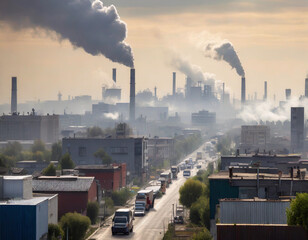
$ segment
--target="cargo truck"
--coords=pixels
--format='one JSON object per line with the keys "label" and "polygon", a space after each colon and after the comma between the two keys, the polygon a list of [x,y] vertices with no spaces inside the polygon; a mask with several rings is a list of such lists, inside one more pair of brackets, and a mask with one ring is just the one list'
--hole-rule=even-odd
{"label": "cargo truck", "polygon": [[128,235],[129,233],[133,231],[133,224],[134,216],[132,210],[125,208],[121,209],[119,209],[116,211],[112,221],[112,225],[111,229],[112,231],[112,235],[114,235],[118,233],[123,233]]}
{"label": "cargo truck", "polygon": [[135,205],[142,204],[144,203],[145,205],[145,210],[148,211],[152,208],[154,207],[154,197],[153,190],[141,190],[137,192],[136,198]]}
{"label": "cargo truck", "polygon": [[171,167],[172,177],[173,179],[177,179],[177,175],[179,171],[179,167],[177,166],[173,166]]}

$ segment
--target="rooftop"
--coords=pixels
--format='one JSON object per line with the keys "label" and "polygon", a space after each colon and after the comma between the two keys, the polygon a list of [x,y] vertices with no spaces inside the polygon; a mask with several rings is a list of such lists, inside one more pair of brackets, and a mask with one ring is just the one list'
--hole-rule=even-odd
{"label": "rooftop", "polygon": [[32,179],[32,175],[24,175],[20,176],[3,176],[3,179],[6,180],[21,180],[28,179]]}
{"label": "rooftop", "polygon": [[273,199],[263,199],[259,198],[247,199],[237,199],[239,198],[233,199],[234,198],[230,199],[226,198],[227,199],[219,199],[219,201],[228,202],[290,202],[290,199],[281,199],[277,200]]}
{"label": "rooftop", "polygon": [[118,169],[119,167],[120,166],[116,166],[108,165],[110,166],[104,165],[80,165],[75,167],[75,170],[109,170]]}
{"label": "rooftop", "polygon": [[87,192],[90,188],[94,180],[94,177],[83,177],[69,176],[51,177],[43,176],[38,178],[38,180],[34,180],[32,181],[33,191],[50,192]]}
{"label": "rooftop", "polygon": [[[232,175],[232,179],[235,180],[239,180],[243,179],[248,180],[256,180],[257,178],[257,173],[242,173],[234,172]],[[209,176],[209,179],[229,179],[229,172],[227,171],[220,171],[220,172],[213,174]],[[262,180],[278,180],[279,178],[278,172],[277,174],[263,173],[259,173],[259,179]],[[282,173],[281,178],[282,181],[287,180],[292,180],[292,177],[291,179],[290,174],[283,174]],[[296,173],[293,178],[293,180],[302,180],[298,178],[296,178]],[[302,181],[307,180],[308,180],[308,176],[305,176],[305,179]]]}
{"label": "rooftop", "polygon": [[46,200],[48,200],[48,197],[34,197],[36,198],[26,199],[16,199],[4,201],[0,201],[0,206],[3,205],[31,205],[33,206],[38,204]]}

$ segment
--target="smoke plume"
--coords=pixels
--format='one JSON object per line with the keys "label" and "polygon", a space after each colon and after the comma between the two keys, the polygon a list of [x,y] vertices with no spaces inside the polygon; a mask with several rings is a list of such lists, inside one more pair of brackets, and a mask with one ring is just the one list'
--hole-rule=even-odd
{"label": "smoke plume", "polygon": [[203,71],[200,66],[192,64],[191,64],[189,60],[180,55],[176,53],[172,53],[172,56],[170,64],[174,67],[179,71],[192,79],[193,83],[193,85],[197,85],[198,82],[200,82],[207,85],[212,85],[210,86],[214,87],[215,91],[221,93],[222,91],[222,83],[220,80],[216,80],[216,75],[212,73],[204,72]]}
{"label": "smoke plume", "polygon": [[[265,121],[275,122],[279,121],[283,122],[287,120],[290,120],[290,113],[291,107],[303,107],[307,106],[308,102],[308,100],[304,98],[300,100],[296,98],[291,98],[279,107],[275,107],[274,103],[269,101],[263,102],[256,102],[252,104],[249,105],[245,105],[244,109],[239,113],[237,117],[241,118],[243,121],[248,122],[262,122],[260,121],[267,122]],[[305,108],[305,118],[307,118],[308,114],[307,110]]]}
{"label": "smoke plume", "polygon": [[100,0],[33,0],[29,1],[21,0],[0,0],[0,20],[9,24],[13,29],[18,30],[26,28],[37,29],[37,28],[56,32],[59,40],[68,39],[73,46],[82,48],[88,53],[92,55],[103,55],[112,61],[120,63],[133,68],[133,57],[131,47],[124,42],[127,32],[125,23],[121,21],[116,9],[113,5],[105,7]]}
{"label": "smoke plume", "polygon": [[244,77],[245,77],[245,73],[239,58],[231,42],[230,42],[226,40],[222,40],[224,41],[213,42],[207,43],[204,50],[205,50],[205,56],[208,57],[212,58],[219,61],[223,60],[228,63],[231,67],[236,69],[238,75]]}

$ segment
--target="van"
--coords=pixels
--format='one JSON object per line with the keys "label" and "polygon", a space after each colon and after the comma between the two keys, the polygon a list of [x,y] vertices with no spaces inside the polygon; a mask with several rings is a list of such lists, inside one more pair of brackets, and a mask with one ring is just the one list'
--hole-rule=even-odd
{"label": "van", "polygon": [[129,233],[133,231],[133,224],[134,216],[132,210],[124,208],[122,209],[118,209],[115,213],[114,217],[113,218],[111,230],[112,230],[112,235],[114,235],[118,233],[123,233],[129,235]]}

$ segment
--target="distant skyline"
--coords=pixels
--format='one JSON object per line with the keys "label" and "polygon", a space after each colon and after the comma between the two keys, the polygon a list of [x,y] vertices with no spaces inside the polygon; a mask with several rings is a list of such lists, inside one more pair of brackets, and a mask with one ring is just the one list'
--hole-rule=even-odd
{"label": "distant skyline", "polygon": [[[199,66],[205,72],[216,74],[217,79],[225,83],[230,92],[232,97],[240,98],[240,78],[236,73],[227,63],[206,58],[202,49],[196,45],[202,41],[207,41],[213,38],[227,39],[232,43],[240,59],[246,74],[246,93],[252,95],[256,92],[259,100],[263,98],[264,81],[268,81],[268,99],[272,100],[275,93],[276,101],[285,99],[285,88],[292,88],[292,95],[304,95],[304,81],[308,72],[308,5],[306,0],[243,1],[161,0],[109,0],[103,1],[104,5],[114,4],[120,17],[126,24],[128,35],[125,41],[132,49],[136,71],[136,92],[146,89],[153,91],[156,85],[158,97],[172,92],[172,72],[177,71],[177,87],[184,88],[185,84],[185,75],[181,73],[170,64],[172,57],[170,53],[172,51],[184,56],[190,63]],[[123,65],[112,62],[103,56],[92,56],[80,48],[75,48],[66,40],[59,42],[55,33],[39,29],[30,29],[14,30],[4,21],[0,19],[0,103],[10,103],[11,93],[11,76],[18,76],[18,102],[57,99],[57,95],[60,90],[64,101],[69,96],[86,95],[92,95],[94,99],[101,99],[101,86],[106,85],[112,85],[112,68],[117,68],[117,78],[118,86],[122,88],[123,101],[128,101],[129,91],[129,68]]]}

